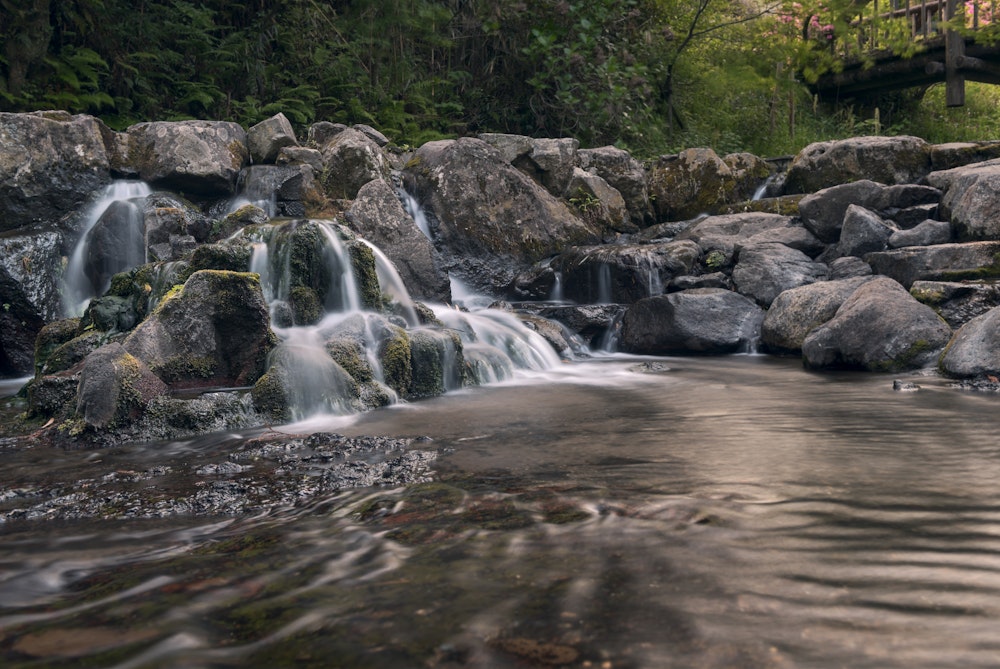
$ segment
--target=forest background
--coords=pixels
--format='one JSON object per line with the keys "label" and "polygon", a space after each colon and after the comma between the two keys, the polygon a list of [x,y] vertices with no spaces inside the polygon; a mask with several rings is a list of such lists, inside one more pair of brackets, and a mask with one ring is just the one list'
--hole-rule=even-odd
{"label": "forest background", "polygon": [[[139,121],[198,118],[236,121],[248,126],[281,111],[299,128],[320,120],[374,125],[401,146],[416,146],[433,139],[484,132],[579,138],[583,146],[615,144],[643,158],[694,146],[709,146],[720,152],[750,151],[766,157],[792,153],[813,141],[865,134],[914,134],[933,142],[1000,138],[1000,87],[970,84],[965,107],[946,108],[941,85],[887,94],[865,102],[820,103],[807,87],[811,79],[840,66],[851,50],[858,17],[873,12],[873,1],[837,0],[535,0],[0,0],[0,111],[59,109],[95,115],[117,130]],[[992,24],[979,38],[997,39]],[[908,48],[908,33],[901,32],[900,48]]]}

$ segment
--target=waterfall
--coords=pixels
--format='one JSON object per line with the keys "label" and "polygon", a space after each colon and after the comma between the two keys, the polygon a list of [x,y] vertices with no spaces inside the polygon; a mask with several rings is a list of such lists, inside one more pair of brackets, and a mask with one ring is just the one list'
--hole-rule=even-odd
{"label": "waterfall", "polygon": [[419,229],[428,239],[433,240],[426,214],[414,197],[404,190],[399,189],[399,195],[404,208],[411,216]]}
{"label": "waterfall", "polygon": [[403,317],[409,326],[417,326],[419,322],[413,302],[404,284],[395,267],[385,254],[377,247],[365,239],[359,240],[371,249],[375,257],[377,274],[380,286],[383,292],[389,294],[399,306]]}
{"label": "waterfall", "polygon": [[[118,180],[110,184],[102,190],[84,212],[82,230],[68,262],[63,278],[62,305],[64,315],[70,317],[82,315],[91,299],[100,295],[109,287],[111,275],[145,262],[144,228],[141,201],[152,192],[144,182],[132,180]],[[116,248],[115,254],[105,253],[93,259],[93,233],[101,221],[117,223],[119,239],[109,245]],[[142,257],[138,256],[137,248],[141,250]],[[111,248],[96,250],[107,252]]]}
{"label": "waterfall", "polygon": [[[229,201],[225,213],[232,213],[244,206],[249,205],[257,206],[265,212],[270,219],[278,215],[277,192],[274,182],[266,178],[267,171],[274,169],[274,166],[250,166],[240,174],[239,193]],[[257,175],[263,175],[259,179]]]}

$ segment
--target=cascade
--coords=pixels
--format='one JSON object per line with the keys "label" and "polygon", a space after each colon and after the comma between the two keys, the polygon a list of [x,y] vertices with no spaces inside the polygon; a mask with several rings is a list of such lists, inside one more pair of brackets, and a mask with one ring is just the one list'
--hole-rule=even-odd
{"label": "cascade", "polygon": [[394,265],[378,247],[362,238],[360,241],[370,248],[374,254],[377,274],[380,286],[383,292],[391,297],[400,306],[401,314],[409,326],[417,326],[419,322],[414,304],[405,286]]}
{"label": "cascade", "polygon": [[265,178],[255,178],[256,174],[265,173],[273,166],[251,166],[243,171],[240,176],[239,191],[228,203],[225,214],[233,213],[244,206],[249,205],[257,206],[265,212],[270,219],[278,215],[277,191],[272,182]]}
{"label": "cascade", "polygon": [[425,213],[415,198],[404,190],[399,189],[398,193],[405,210],[410,214],[420,231],[429,239],[433,241],[427,217]]}
{"label": "cascade", "polygon": [[[84,212],[81,234],[70,256],[63,278],[63,314],[68,317],[81,316],[92,298],[100,295],[109,288],[111,275],[129,269],[145,262],[144,226],[141,203],[151,191],[145,182],[132,180],[117,180],[102,190]],[[95,231],[107,231],[101,248],[95,248]]]}

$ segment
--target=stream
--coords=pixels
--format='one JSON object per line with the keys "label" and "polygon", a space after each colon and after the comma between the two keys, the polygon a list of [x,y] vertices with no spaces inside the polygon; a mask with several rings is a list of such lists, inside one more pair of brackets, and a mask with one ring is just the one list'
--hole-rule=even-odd
{"label": "stream", "polygon": [[[712,358],[633,358],[611,355],[543,371],[520,371],[509,381],[354,416],[316,419],[281,430],[408,438],[406,450],[434,452],[428,477],[407,486],[337,489],[235,515],[92,519],[11,519],[0,526],[0,663],[5,667],[414,667],[786,668],[996,667],[1000,656],[1000,418],[995,395],[957,390],[935,375],[901,377],[920,386],[918,392],[894,392],[892,376],[858,373],[809,373],[795,360],[746,355]],[[221,448],[253,438],[246,433],[96,452],[1,448],[0,509],[8,509],[27,479],[105,477],[109,472],[154,471],[135,485],[148,489],[183,484],[157,480],[156,471],[186,472]],[[199,482],[227,480],[222,469]]]}

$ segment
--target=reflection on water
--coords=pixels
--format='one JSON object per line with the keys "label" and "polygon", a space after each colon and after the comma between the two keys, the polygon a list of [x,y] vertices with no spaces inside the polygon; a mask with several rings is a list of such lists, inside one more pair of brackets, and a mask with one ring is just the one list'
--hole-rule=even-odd
{"label": "reflection on water", "polygon": [[620,357],[519,376],[510,382],[383,410],[329,426],[313,421],[309,429],[334,429],[345,434],[430,435],[440,456],[436,482],[399,490],[359,489],[252,517],[131,522],[9,523],[0,546],[0,654],[6,666],[77,666],[82,657],[97,666],[136,667],[318,666],[369,667],[996,667],[1000,656],[1000,421],[995,396],[963,393],[930,376],[912,379],[923,387],[918,393],[893,392],[891,377],[861,374],[809,374],[795,362],[753,356],[645,361],[645,373]]}

